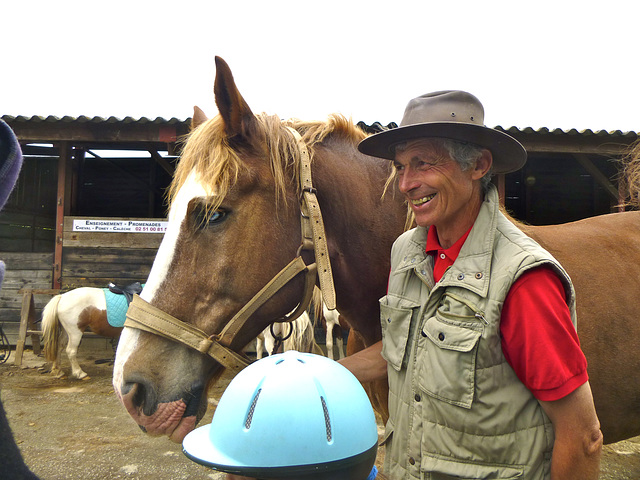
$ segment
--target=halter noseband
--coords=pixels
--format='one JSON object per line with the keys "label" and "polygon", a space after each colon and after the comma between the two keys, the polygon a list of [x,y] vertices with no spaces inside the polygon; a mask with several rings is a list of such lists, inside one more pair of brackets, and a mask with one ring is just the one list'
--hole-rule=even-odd
{"label": "halter noseband", "polygon": [[[295,310],[274,322],[292,322],[308,308],[318,278],[323,296],[323,300],[329,309],[335,309],[335,291],[323,221],[311,175],[311,162],[308,150],[299,133],[291,127],[286,127],[296,139],[301,159],[300,181],[302,194],[300,200],[302,242],[294,259],[277,274],[228,322],[220,333],[208,335],[203,331],[168,314],[135,295],[128,309],[124,326],[134,328],[156,334],[183,344],[213,358],[226,369],[240,370],[248,365],[251,361],[246,355],[234,351],[229,348],[235,337],[256,310],[298,275],[304,272],[305,284],[303,296]],[[303,251],[313,251],[315,255],[315,262],[307,266],[301,255]]]}

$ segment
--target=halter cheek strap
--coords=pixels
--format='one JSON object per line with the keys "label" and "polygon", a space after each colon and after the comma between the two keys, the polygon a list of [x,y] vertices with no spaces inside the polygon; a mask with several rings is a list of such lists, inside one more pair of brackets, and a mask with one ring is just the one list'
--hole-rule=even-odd
{"label": "halter cheek strap", "polygon": [[250,359],[244,355],[235,352],[225,347],[194,326],[181,321],[150,304],[137,295],[135,295],[126,315],[125,326],[149,332],[186,345],[204,354],[212,357],[225,368],[235,370],[240,370],[251,363]]}
{"label": "halter cheek strap", "polygon": [[[235,337],[255,311],[298,275],[304,273],[305,286],[303,296],[297,307],[290,313],[274,321],[279,322],[290,322],[300,316],[309,306],[318,277],[324,301],[329,309],[335,309],[335,292],[325,232],[320,209],[312,183],[311,176],[310,158],[307,148],[298,132],[287,126],[296,139],[301,157],[301,229],[302,241],[297,256],[268,283],[228,322],[220,333],[208,336],[205,332],[166,313],[135,295],[128,309],[125,326],[153,333],[186,345],[214,359],[225,368],[233,370],[240,370],[252,362],[248,357],[231,349]],[[316,263],[307,265],[301,255],[301,251],[314,251]]]}

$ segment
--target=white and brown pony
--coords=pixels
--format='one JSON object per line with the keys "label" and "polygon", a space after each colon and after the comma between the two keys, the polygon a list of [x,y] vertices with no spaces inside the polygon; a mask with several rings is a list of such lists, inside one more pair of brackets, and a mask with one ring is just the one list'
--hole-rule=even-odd
{"label": "white and brown pony", "polygon": [[[357,339],[362,347],[381,340],[378,300],[386,291],[391,243],[404,229],[406,207],[394,188],[382,195],[392,162],[363,156],[356,146],[366,135],[343,117],[333,115],[325,122],[282,121],[276,116],[254,115],[237,89],[228,66],[218,58],[214,92],[220,115],[201,124],[190,134],[171,186],[168,228],[142,295],[132,303],[119,345],[114,368],[114,389],[129,413],[145,432],[155,435],[167,435],[177,442],[193,429],[206,410],[207,387],[218,378],[223,368],[241,368],[244,360],[238,353],[275,319],[283,316],[298,306],[305,306],[307,270],[295,270],[265,298],[263,294],[291,263],[320,264],[325,253],[330,257],[338,309],[351,328],[347,353],[353,353]],[[578,313],[578,332],[587,358],[595,402],[606,443],[640,434],[640,308],[640,212],[628,212],[607,215],[558,226],[522,228],[561,261],[576,284]],[[328,248],[314,258],[300,232],[310,214],[300,201],[315,194],[324,222],[324,236]],[[386,405],[386,381],[369,390],[375,406],[384,413]],[[300,181],[305,149],[310,150],[313,186]],[[300,143],[287,127],[291,127],[302,137]]]}
{"label": "white and brown pony", "polygon": [[340,312],[336,309],[329,309],[322,299],[322,294],[319,288],[315,288],[312,301],[314,310],[315,324],[321,327],[325,334],[325,344],[327,351],[327,357],[331,359],[335,359],[334,344],[338,351],[338,359],[344,358],[344,333],[348,326],[342,324],[340,320]]}
{"label": "white and brown pony", "polygon": [[43,338],[45,359],[52,363],[51,374],[59,376],[63,374],[60,365],[60,335],[62,328],[67,335],[67,344],[65,350],[71,366],[71,377],[78,379],[88,379],[87,373],[82,370],[77,359],[77,351],[83,337],[84,332],[88,330],[100,336],[117,339],[120,335],[122,328],[114,327],[109,324],[107,316],[107,305],[103,288],[81,287],[55,296],[49,301],[43,310],[42,317]]}
{"label": "white and brown pony", "polygon": [[315,341],[314,327],[311,321],[309,314],[305,311],[297,318],[291,322],[283,323],[274,323],[262,331],[256,339],[256,359],[262,359],[266,349],[267,355],[292,350],[310,353],[322,354],[322,351]]}

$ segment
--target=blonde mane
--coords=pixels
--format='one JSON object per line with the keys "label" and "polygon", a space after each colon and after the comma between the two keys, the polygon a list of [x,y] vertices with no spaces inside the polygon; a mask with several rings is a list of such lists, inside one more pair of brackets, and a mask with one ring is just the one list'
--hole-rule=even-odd
{"label": "blonde mane", "polygon": [[623,203],[623,206],[637,209],[640,208],[640,141],[637,141],[630,146],[626,155],[621,160],[621,169],[619,181],[621,186],[621,191],[625,192],[627,196],[626,202]]}
{"label": "blonde mane", "polygon": [[[261,114],[255,116],[258,127],[257,135],[263,138],[265,148],[268,153],[271,170],[276,188],[276,201],[287,198],[285,194],[287,184],[294,183],[296,190],[295,194],[299,196],[300,156],[296,141],[286,127],[292,127],[300,133],[309,150],[312,163],[314,159],[314,147],[331,135],[338,135],[356,145],[367,135],[343,115],[333,114],[325,121],[304,122],[296,119],[281,121],[278,117]],[[217,116],[198,127],[186,137],[183,152],[168,193],[169,206],[172,202],[192,171],[208,189],[213,201],[208,206],[208,210],[212,212],[218,208],[230,189],[236,183],[241,172],[248,169],[235,150],[230,146],[222,118]]]}

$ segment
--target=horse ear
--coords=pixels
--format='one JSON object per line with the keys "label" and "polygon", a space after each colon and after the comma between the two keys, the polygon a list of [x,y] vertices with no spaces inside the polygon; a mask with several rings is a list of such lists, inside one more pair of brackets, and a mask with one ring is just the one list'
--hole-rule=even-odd
{"label": "horse ear", "polygon": [[216,77],[214,87],[214,92],[217,106],[225,124],[225,131],[229,137],[233,137],[240,136],[249,139],[250,135],[253,130],[253,126],[256,120],[251,110],[236,87],[234,79],[230,69],[226,62],[222,58],[215,56],[216,68]]}
{"label": "horse ear", "polygon": [[204,123],[208,120],[208,118],[202,109],[201,110],[198,106],[194,106],[194,113],[191,122],[191,127],[190,125],[191,130],[193,130]]}

